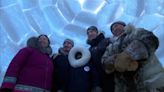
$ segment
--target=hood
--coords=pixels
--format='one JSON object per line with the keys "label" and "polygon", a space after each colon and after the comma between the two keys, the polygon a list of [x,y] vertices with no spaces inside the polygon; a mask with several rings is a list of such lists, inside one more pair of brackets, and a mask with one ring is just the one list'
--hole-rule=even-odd
{"label": "hood", "polygon": [[64,55],[68,55],[68,53],[64,51],[62,47],[60,49],[59,47],[58,53]]}
{"label": "hood", "polygon": [[52,54],[52,49],[49,45],[47,48],[43,48],[39,45],[38,38],[36,37],[32,37],[28,39],[27,42],[27,47],[29,47],[37,49],[43,53],[50,55]]}

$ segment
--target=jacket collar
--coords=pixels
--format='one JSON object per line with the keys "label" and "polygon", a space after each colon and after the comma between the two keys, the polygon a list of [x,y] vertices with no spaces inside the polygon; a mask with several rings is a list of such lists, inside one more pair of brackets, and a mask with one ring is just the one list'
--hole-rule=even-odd
{"label": "jacket collar", "polygon": [[91,45],[91,47],[97,46],[100,42],[101,41],[104,39],[105,39],[104,34],[102,33],[100,33],[96,38],[90,41],[91,40],[87,40],[87,44]]}

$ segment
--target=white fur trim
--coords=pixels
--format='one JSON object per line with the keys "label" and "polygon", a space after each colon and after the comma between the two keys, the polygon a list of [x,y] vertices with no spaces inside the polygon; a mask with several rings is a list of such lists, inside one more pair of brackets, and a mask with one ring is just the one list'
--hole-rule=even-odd
{"label": "white fur trim", "polygon": [[160,72],[162,73],[159,73],[153,76],[148,80],[144,81],[144,84],[150,88],[157,88],[164,87],[164,72]]}
{"label": "white fur trim", "polygon": [[162,72],[164,72],[164,68],[163,68],[161,63],[160,63],[158,59],[155,55],[154,53],[152,56],[151,54],[151,57],[149,59],[147,64],[145,66],[144,64],[143,71],[143,78],[144,80],[148,80],[150,77]]}
{"label": "white fur trim", "polygon": [[126,34],[133,32],[131,31],[135,31],[137,29],[134,27],[135,26],[129,23],[128,25],[124,27],[125,33],[128,33]]}
{"label": "white fur trim", "polygon": [[159,88],[164,86],[164,68],[163,68],[161,63],[159,61],[157,57],[153,54],[150,58],[148,63],[143,67],[143,77],[142,75],[144,82],[144,83],[147,87],[152,88]]}
{"label": "white fur trim", "polygon": [[55,54],[57,53],[53,54],[52,59],[53,57],[53,61],[59,54]]}
{"label": "white fur trim", "polygon": [[[70,51],[68,55],[69,62],[71,66],[75,68],[83,66],[88,63],[88,62],[90,59],[91,55],[89,50],[83,47],[73,47]],[[81,52],[82,53],[82,57],[80,59],[76,59],[75,56],[75,55],[77,52]]]}

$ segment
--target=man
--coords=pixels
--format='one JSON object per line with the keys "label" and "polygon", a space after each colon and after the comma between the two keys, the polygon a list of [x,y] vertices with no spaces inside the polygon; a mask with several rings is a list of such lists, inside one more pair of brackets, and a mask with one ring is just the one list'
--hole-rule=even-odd
{"label": "man", "polygon": [[64,40],[63,47],[59,49],[58,54],[54,54],[53,56],[54,70],[55,71],[54,74],[54,88],[56,89],[53,89],[53,92],[66,92],[68,89],[69,73],[70,67],[68,59],[68,54],[71,49],[74,45],[74,44],[73,40],[69,39],[65,39],[67,40]]}
{"label": "man", "polygon": [[68,57],[70,65],[71,66],[70,69],[69,76],[70,74],[69,80],[68,91],[66,92],[91,92],[92,88],[92,86],[90,86],[95,84],[93,83],[95,82],[91,81],[93,69],[92,66],[89,61],[91,56],[89,50],[84,47],[73,47],[70,52]]}
{"label": "man", "polygon": [[154,83],[148,83],[153,80],[145,81],[143,81],[153,76],[156,74],[160,74],[159,73],[164,70],[161,68],[156,69],[154,66],[154,69],[158,71],[153,72],[148,69],[153,68],[153,64],[151,68],[151,63],[154,64],[154,62],[158,63],[157,66],[160,67],[162,67],[161,66],[156,58],[154,54],[159,44],[158,38],[151,32],[141,28],[134,28],[134,26],[130,25],[129,25],[125,27],[125,23],[120,21],[116,21],[118,22],[113,23],[111,27],[111,30],[114,36],[114,42],[108,46],[102,58],[102,65],[104,66],[106,73],[110,73],[115,72],[115,81],[116,85],[115,88],[115,92],[149,92],[152,86],[150,86]]}
{"label": "man", "polygon": [[87,30],[87,37],[88,35],[87,44],[91,45],[89,49],[91,53],[91,60],[90,60],[92,64],[94,70],[93,73],[93,79],[96,80],[94,84],[95,84],[94,87],[93,91],[101,92],[99,91],[102,90],[104,92],[114,92],[114,75],[113,73],[109,74],[106,74],[101,64],[101,58],[104,53],[106,48],[109,44],[110,43],[110,39],[109,38],[105,38],[103,34],[104,33],[99,33],[97,27],[93,26],[90,26]]}

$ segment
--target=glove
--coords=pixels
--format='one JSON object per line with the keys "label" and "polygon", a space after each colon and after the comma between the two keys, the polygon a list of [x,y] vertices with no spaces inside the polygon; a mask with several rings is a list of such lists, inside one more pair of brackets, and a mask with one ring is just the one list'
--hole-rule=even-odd
{"label": "glove", "polygon": [[127,53],[123,52],[121,53],[116,55],[115,61],[114,64],[115,69],[120,72],[129,71],[135,71],[138,67],[138,62],[132,59]]}
{"label": "glove", "polygon": [[127,70],[128,71],[133,71],[137,70],[138,66],[139,66],[137,61],[132,61],[132,63],[131,61]]}
{"label": "glove", "polygon": [[101,87],[98,86],[94,88],[93,89],[91,92],[103,92]]}

